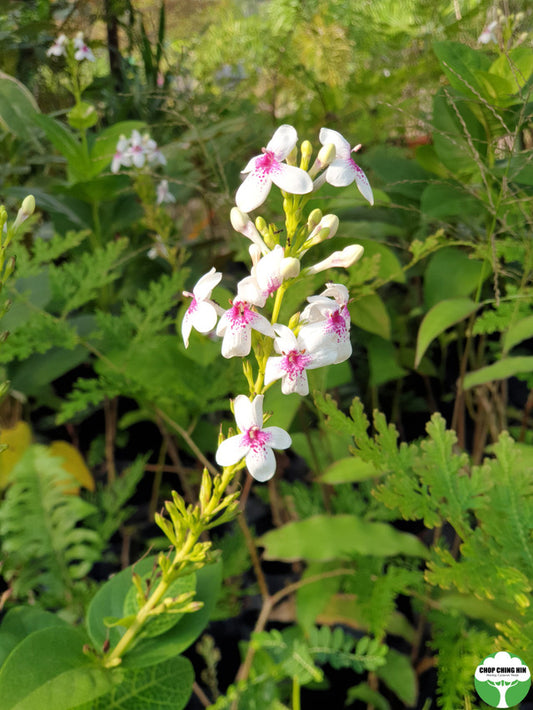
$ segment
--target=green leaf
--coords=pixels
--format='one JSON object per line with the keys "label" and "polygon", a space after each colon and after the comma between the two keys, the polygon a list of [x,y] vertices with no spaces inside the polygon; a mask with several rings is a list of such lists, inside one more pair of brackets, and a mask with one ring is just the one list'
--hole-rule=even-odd
{"label": "green leaf", "polygon": [[357,326],[368,332],[378,335],[386,340],[390,340],[391,334],[391,327],[390,318],[385,305],[379,294],[370,294],[359,299],[351,303],[349,307],[351,322]]}
{"label": "green leaf", "polygon": [[456,95],[448,89],[443,88],[435,96],[433,102],[433,141],[436,154],[442,163],[455,177],[463,173],[472,174],[479,173],[481,163],[486,155],[487,149],[487,139],[483,126],[474,115],[465,99]]}
{"label": "green leaf", "polygon": [[28,636],[16,646],[0,670],[0,696],[2,700],[2,710],[65,710],[93,700],[110,690],[113,684],[111,672],[95,665],[92,657],[83,653],[83,647],[87,642],[87,637],[78,629],[67,626],[56,625],[36,631]]}
{"label": "green leaf", "polygon": [[443,182],[428,185],[424,190],[421,200],[421,210],[424,215],[433,219],[446,220],[452,217],[474,216],[479,215],[480,210],[484,209],[484,204],[479,200],[474,198],[464,187],[461,183],[449,182]]}
{"label": "green leaf", "polygon": [[366,683],[359,683],[359,684],[348,689],[346,703],[352,705],[355,701],[359,700],[368,707],[368,706],[372,706],[379,710],[390,710],[390,705],[386,698],[381,695],[378,691],[373,689]]}
{"label": "green leaf", "polygon": [[506,333],[503,340],[503,351],[506,353],[519,343],[524,341],[533,337],[533,316],[528,316],[513,324]]}
{"label": "green leaf", "polygon": [[441,41],[433,43],[433,48],[445,74],[453,87],[469,98],[478,99],[482,89],[476,77],[476,71],[488,71],[492,61],[486,54],[461,43],[450,41]]}
{"label": "green leaf", "polygon": [[329,598],[335,594],[338,590],[342,580],[342,576],[328,576],[326,573],[335,567],[330,563],[309,563],[306,568],[302,576],[302,580],[307,580],[315,576],[319,578],[316,582],[310,582],[302,586],[297,590],[296,597],[296,601],[297,617],[298,623],[305,631],[309,631],[314,624],[318,615],[322,612]]}
{"label": "green leaf", "polygon": [[[363,246],[365,251],[364,254],[365,258],[371,258],[377,255],[379,256],[379,270],[377,276],[380,280],[387,281],[394,281],[398,283],[405,283],[406,278],[399,260],[393,250],[384,244],[373,239],[360,236],[360,231],[358,223],[347,222],[343,224],[342,236],[347,238],[352,242],[356,242]],[[388,231],[388,234],[395,229],[391,226]],[[355,264],[354,269],[359,268]]]}
{"label": "green leaf", "polygon": [[74,106],[67,114],[67,119],[70,126],[78,130],[86,130],[94,126],[98,121],[98,114],[93,105],[87,102],[81,101]]}
{"label": "green leaf", "polygon": [[431,256],[424,275],[424,300],[428,309],[434,306],[439,302],[448,299],[468,296],[478,287],[481,278],[486,278],[489,272],[488,268],[484,269],[484,262],[470,259],[467,254],[455,247],[448,247],[441,250]]}
{"label": "green leaf", "polygon": [[362,342],[366,346],[368,353],[370,372],[370,382],[371,386],[377,387],[389,381],[400,379],[406,375],[407,371],[399,365],[397,350],[392,342],[376,335],[367,335]]}
{"label": "green leaf", "polygon": [[34,98],[27,88],[15,78],[0,72],[0,127],[28,142],[38,145],[35,135],[35,130],[32,117],[40,111]]}
{"label": "green leaf", "polygon": [[85,179],[89,173],[90,167],[90,163],[86,154],[81,144],[71,132],[62,124],[49,116],[42,114],[35,114],[33,117],[34,122],[42,129],[49,140],[67,161],[70,175],[75,181]]}
{"label": "green leaf", "polygon": [[38,630],[54,626],[68,626],[66,622],[58,616],[35,606],[18,606],[9,610],[6,614],[0,626],[0,668],[11,652],[16,646],[32,633]]}
{"label": "green leaf", "polygon": [[453,325],[465,319],[478,308],[478,305],[469,299],[462,298],[441,301],[428,311],[422,322],[418,334],[415,361],[415,368],[417,367],[430,344],[440,334]]}
{"label": "green leaf", "polygon": [[258,540],[258,544],[265,547],[264,559],[279,559],[288,561],[305,560],[325,561],[357,554],[383,556],[392,556],[401,554],[409,556],[426,557],[427,551],[423,544],[414,536],[397,530],[387,524],[379,522],[368,522],[351,515],[340,515],[334,516],[318,515],[304,520],[291,523],[279,528],[268,532]]}
{"label": "green leaf", "polygon": [[530,374],[533,370],[533,356],[512,357],[504,358],[497,362],[472,372],[466,374],[462,387],[466,390],[485,383],[508,378],[523,373]]}
{"label": "green leaf", "polygon": [[364,461],[354,456],[347,458],[341,459],[329,466],[319,479],[323,483],[332,484],[332,485],[366,480],[384,475],[385,471],[382,470],[378,471],[372,463]]}
{"label": "green leaf", "polygon": [[516,94],[530,79],[533,73],[533,53],[529,47],[523,46],[519,46],[506,53],[499,56],[490,67],[490,73],[503,78],[512,86],[511,91]]}
{"label": "green leaf", "polygon": [[122,678],[120,683],[115,684],[109,693],[88,704],[77,706],[74,710],[181,710],[186,707],[192,692],[194,680],[194,670],[189,660],[180,656],[166,660],[167,661],[142,668],[128,669],[122,669]]}
{"label": "green leaf", "polygon": [[417,677],[409,658],[393,649],[389,648],[386,658],[386,663],[375,671],[378,676],[395,694],[402,702],[406,707],[414,707],[417,698],[418,690]]}
{"label": "green leaf", "polygon": [[[197,592],[194,600],[203,602],[204,606],[198,611],[184,616],[168,631],[154,638],[144,639],[124,657],[122,667],[139,667],[166,660],[181,653],[194,642],[208,622],[217,598],[221,582],[222,567],[220,562],[206,566],[197,572]],[[99,649],[108,637],[112,648],[116,645],[126,630],[120,627],[109,628],[103,623],[104,618],[123,618],[124,614],[124,605],[129,590],[132,585],[132,571],[142,575],[152,570],[157,557],[153,556],[144,559],[116,575],[100,588],[90,604],[87,614],[87,626],[88,632],[95,646]]]}
{"label": "green leaf", "polygon": [[28,395],[35,395],[41,392],[51,384],[54,380],[88,360],[88,352],[84,346],[79,345],[70,350],[56,347],[52,348],[45,353],[35,353],[13,368],[11,375],[12,386]]}

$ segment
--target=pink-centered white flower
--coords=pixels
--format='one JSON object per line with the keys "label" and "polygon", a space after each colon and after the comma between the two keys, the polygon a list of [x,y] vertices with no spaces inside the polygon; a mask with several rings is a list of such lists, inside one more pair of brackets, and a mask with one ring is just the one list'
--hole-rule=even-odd
{"label": "pink-centered white flower", "polygon": [[73,41],[74,46],[75,50],[74,58],[78,61],[82,61],[85,59],[94,63],[95,57],[92,51],[85,42],[82,32],[78,32],[76,36]]}
{"label": "pink-centered white flower", "polygon": [[349,185],[355,181],[360,192],[367,201],[372,205],[374,204],[373,192],[366,176],[362,169],[354,161],[351,156],[351,152],[357,152],[361,146],[359,145],[352,148],[347,140],[338,132],[334,130],[325,128],[321,128],[319,135],[319,139],[322,145],[333,144],[336,150],[336,156],[327,169],[325,175],[326,181],[333,186],[337,187],[341,187]]}
{"label": "pink-centered white flower", "polygon": [[194,328],[201,333],[207,333],[215,328],[220,307],[210,300],[212,291],[219,283],[222,278],[222,274],[216,271],[214,266],[208,273],[201,277],[193,289],[192,293],[183,291],[183,295],[193,298],[186,312],[182,322],[182,335],[186,349],[188,347],[191,330]]}
{"label": "pink-centered white flower", "polygon": [[276,461],[273,449],[287,449],[292,443],[290,435],[280,427],[272,426],[263,428],[263,395],[257,395],[252,402],[244,395],[238,395],[234,401],[234,411],[236,423],[240,433],[227,439],[221,443],[216,452],[216,461],[218,465],[223,466],[235,465],[244,458],[248,470],[255,479],[261,482],[267,481],[274,475],[276,468]]}
{"label": "pink-centered white flower", "polygon": [[238,208],[247,213],[262,205],[269,193],[273,183],[277,185],[281,190],[293,194],[305,194],[311,192],[313,188],[312,180],[305,171],[297,167],[288,165],[282,162],[289,155],[296,145],[298,139],[296,129],[289,125],[282,125],[277,129],[261,155],[255,157],[250,160],[243,171],[247,176],[236,193],[236,203]]}
{"label": "pink-centered white flower", "polygon": [[60,34],[46,52],[47,56],[66,56],[66,47],[68,40],[65,34]]}
{"label": "pink-centered white flower", "polygon": [[281,378],[281,388],[283,394],[297,393],[304,396],[309,393],[309,387],[306,370],[322,367],[333,363],[337,356],[337,351],[326,341],[317,345],[316,340],[312,342],[307,340],[305,329],[303,329],[297,337],[287,326],[277,324],[273,326],[276,333],[275,350],[282,355],[269,357],[266,364],[264,381],[266,386]]}
{"label": "pink-centered white flower", "polygon": [[284,249],[280,245],[276,245],[273,250],[261,258],[257,264],[252,267],[251,275],[241,280],[238,285],[238,298],[256,306],[260,307],[264,306],[268,297],[274,294],[283,282],[283,276],[281,271],[284,258]]}
{"label": "pink-centered white flower", "polygon": [[131,158],[129,154],[129,140],[123,135],[121,135],[118,140],[112,162],[111,169],[112,173],[118,173],[118,172],[122,166],[127,167],[131,167]]}
{"label": "pink-centered white flower", "polygon": [[[335,351],[334,364],[338,364],[349,358],[352,352],[350,336],[350,315],[347,307],[348,299],[348,290],[341,284],[328,284],[328,288],[318,296],[313,296],[308,298],[309,305],[303,310],[300,319],[304,324],[298,335],[307,343],[310,350],[318,350],[329,344]],[[328,297],[333,295],[333,299]]]}
{"label": "pink-centered white flower", "polygon": [[498,44],[498,40],[495,31],[498,26],[498,21],[493,21],[488,24],[478,38],[477,42],[481,44],[488,44],[491,42]]}
{"label": "pink-centered white flower", "polygon": [[222,315],[217,326],[216,334],[223,337],[221,352],[222,356],[226,358],[237,356],[247,356],[251,349],[251,329],[255,330],[273,338],[275,333],[270,323],[265,317],[250,309],[247,301],[235,299],[232,304],[231,308],[225,311]]}

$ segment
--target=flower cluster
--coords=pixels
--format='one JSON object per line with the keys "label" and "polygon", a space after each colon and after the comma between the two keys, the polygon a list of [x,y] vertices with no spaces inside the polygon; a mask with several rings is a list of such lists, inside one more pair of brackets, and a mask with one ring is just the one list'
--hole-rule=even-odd
{"label": "flower cluster", "polygon": [[[133,167],[142,168],[145,164],[154,165],[166,165],[166,159],[157,147],[157,143],[146,133],[142,134],[137,130],[134,129],[130,137],[121,135],[117,143],[111,166],[111,172],[116,173],[123,167]],[[168,182],[165,189],[168,193]],[[160,201],[164,201],[163,195]]]}
{"label": "flower cluster", "polygon": [[84,40],[84,36],[82,32],[78,32],[72,41],[64,34],[60,34],[47,51],[47,56],[67,56],[68,49],[72,45],[75,60],[80,61],[87,60],[93,62],[95,61],[95,57],[92,51]]}
{"label": "flower cluster", "polygon": [[[334,186],[347,186],[354,182],[365,199],[373,205],[373,193],[364,172],[350,156],[361,147],[352,148],[339,132],[325,128],[321,129],[319,137],[322,146],[313,165],[309,167],[313,147],[306,141],[302,142],[300,167],[295,166],[297,134],[292,126],[284,125],[278,128],[262,153],[249,161],[244,170],[245,178],[236,195],[236,205],[231,212],[232,227],[250,240],[251,270],[238,284],[229,308],[223,308],[211,296],[223,276],[213,268],[199,279],[192,292],[183,292],[191,300],[182,322],[182,337],[187,348],[193,328],[203,334],[214,331],[222,340],[221,353],[224,358],[255,356],[255,367],[247,360],[242,366],[250,389],[249,395],[240,394],[234,399],[233,406],[238,433],[220,441],[216,454],[216,463],[225,467],[238,465],[243,459],[251,475],[259,481],[266,481],[275,474],[276,464],[273,449],[286,449],[292,444],[289,434],[277,426],[264,427],[263,402],[265,391],[279,380],[283,394],[297,393],[304,396],[310,392],[306,371],[346,361],[352,353],[350,336],[349,291],[342,283],[328,283],[321,293],[307,298],[307,305],[284,324],[278,322],[283,297],[288,287],[310,275],[335,267],[349,267],[363,255],[363,247],[353,244],[317,263],[302,267],[301,261],[315,245],[334,236],[339,226],[338,218],[314,209],[302,224],[303,208],[310,196],[326,182]],[[247,213],[263,204],[273,183],[283,190],[286,218],[286,233],[267,225],[263,218],[258,217],[254,224]],[[271,305],[269,318],[258,311]]]}

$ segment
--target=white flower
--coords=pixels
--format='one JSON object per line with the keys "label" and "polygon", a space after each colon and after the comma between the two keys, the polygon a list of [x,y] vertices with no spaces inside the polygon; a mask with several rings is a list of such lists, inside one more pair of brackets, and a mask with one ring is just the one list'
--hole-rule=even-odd
{"label": "white flower", "polygon": [[218,284],[222,278],[222,274],[216,271],[214,266],[208,273],[201,277],[193,289],[193,293],[183,292],[185,296],[192,297],[192,300],[186,312],[182,322],[182,335],[186,349],[188,347],[190,334],[193,327],[198,331],[202,333],[206,333],[214,329],[216,324],[219,307],[210,300],[211,292]]}
{"label": "white flower", "polygon": [[156,234],[155,240],[155,244],[148,250],[147,255],[149,259],[153,260],[159,257],[166,259],[168,259],[169,255],[168,249],[166,245],[163,241],[161,235]]}
{"label": "white flower", "polygon": [[263,428],[263,395],[257,395],[252,402],[244,395],[238,395],[234,401],[234,410],[237,427],[241,433],[227,439],[220,444],[216,453],[216,463],[221,466],[230,466],[236,464],[244,458],[249,472],[257,480],[263,482],[269,480],[274,475],[276,468],[276,462],[273,448],[280,449],[287,449],[291,444],[291,438],[287,432],[280,427],[274,426]]}
{"label": "white flower", "polygon": [[144,166],[146,159],[145,149],[142,137],[138,130],[134,129],[131,136],[126,152],[126,159],[137,168],[141,168]]}
{"label": "white flower", "polygon": [[319,135],[320,142],[324,145],[331,144],[335,145],[336,152],[336,156],[325,172],[325,178],[328,183],[336,187],[341,187],[349,185],[355,181],[360,192],[367,201],[373,206],[374,200],[372,190],[367,178],[363,171],[355,162],[351,157],[351,153],[357,151],[361,146],[359,145],[351,149],[350,144],[341,134],[334,130],[325,128],[321,128]]}
{"label": "white flower", "polygon": [[[350,315],[347,307],[348,297],[348,290],[341,284],[328,284],[328,288],[320,295],[307,298],[309,304],[303,311],[300,318],[305,324],[300,331],[299,336],[306,343],[309,350],[314,351],[330,345],[334,348],[336,354],[333,363],[338,364],[349,358],[352,352],[350,337]],[[334,296],[334,300],[328,297],[330,295]]]}
{"label": "white flower", "polygon": [[174,195],[170,192],[168,184],[168,180],[164,179],[160,181],[157,187],[157,204],[160,205],[163,203],[175,203],[176,199]]}
{"label": "white flower", "polygon": [[313,187],[312,180],[306,172],[297,167],[288,165],[281,162],[291,153],[297,142],[297,133],[294,127],[287,125],[282,125],[275,132],[271,140],[263,150],[263,154],[252,158],[242,172],[248,174],[236,193],[236,204],[239,209],[247,213],[259,207],[266,199],[273,183],[286,192],[293,194],[305,194],[312,191]]}
{"label": "white flower", "polygon": [[259,260],[257,264],[251,268],[251,276],[246,277],[239,282],[238,287],[238,298],[259,307],[263,307],[268,297],[276,292],[283,281],[283,277],[281,271],[282,264],[284,260],[284,250],[280,245],[276,245],[273,250]]}
{"label": "white flower", "polygon": [[68,40],[65,34],[60,34],[53,43],[47,51],[47,56],[66,56],[66,45]]}
{"label": "white flower", "polygon": [[74,57],[76,60],[81,61],[85,59],[94,63],[95,57],[92,51],[86,44],[83,38],[83,33],[79,31],[73,41],[74,46],[76,50]]}
{"label": "white flower", "polygon": [[131,166],[131,158],[128,151],[129,151],[130,142],[124,135],[120,135],[112,161],[111,170],[113,173],[117,173],[120,169],[121,166],[127,167]]}
{"label": "white flower", "polygon": [[325,366],[333,363],[337,356],[337,350],[326,341],[316,346],[316,341],[312,343],[307,343],[305,329],[301,330],[298,337],[286,326],[278,324],[273,326],[277,336],[275,340],[275,348],[277,352],[282,353],[280,357],[270,357],[267,361],[264,382],[268,385],[278,379],[282,380],[281,388],[283,394],[290,394],[295,392],[301,395],[309,394],[309,388],[306,370]]}
{"label": "white flower", "polygon": [[347,268],[352,265],[361,258],[364,252],[364,248],[360,245],[354,244],[346,247],[341,251],[337,251],[333,253],[328,257],[322,261],[306,269],[305,273],[308,275],[312,275],[331,268]]}
{"label": "white flower", "polygon": [[275,333],[269,321],[263,316],[250,309],[245,301],[235,299],[231,308],[224,312],[220,319],[216,330],[216,334],[223,337],[221,353],[223,357],[228,358],[235,356],[245,356],[249,354],[251,349],[251,330],[254,329],[270,337],[274,337]]}
{"label": "white flower", "polygon": [[488,44],[491,42],[498,44],[498,39],[494,31],[498,26],[498,21],[492,21],[489,25],[485,27],[483,31],[476,41],[481,44]]}

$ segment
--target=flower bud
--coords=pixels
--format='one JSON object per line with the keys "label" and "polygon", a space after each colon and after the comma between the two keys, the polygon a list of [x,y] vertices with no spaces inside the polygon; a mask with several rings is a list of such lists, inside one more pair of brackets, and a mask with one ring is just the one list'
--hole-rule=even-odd
{"label": "flower bud", "polygon": [[315,208],[309,215],[307,221],[307,227],[310,233],[321,221],[323,215],[321,209]]}
{"label": "flower bud", "polygon": [[308,140],[304,140],[301,145],[300,150],[301,152],[300,169],[305,170],[308,168],[312,153],[312,145]]}
{"label": "flower bud", "polygon": [[364,249],[361,245],[353,244],[340,251],[335,252],[324,260],[305,270],[306,275],[316,274],[327,269],[337,267],[348,268],[363,256]]}
{"label": "flower bud", "polygon": [[236,207],[233,207],[230,213],[230,220],[234,229],[248,238],[259,248],[262,254],[267,254],[269,250],[268,249],[256,228],[248,215]]}
{"label": "flower bud", "polygon": [[297,162],[297,146],[295,145],[294,147],[286,158],[285,160],[287,164],[292,166],[296,166]]}
{"label": "flower bud", "polygon": [[339,220],[337,216],[332,214],[326,214],[319,222],[309,236],[303,247],[306,250],[315,245],[327,239],[331,239],[337,232],[339,225]]}
{"label": "flower bud", "polygon": [[309,171],[310,178],[313,178],[322,170],[328,166],[336,157],[336,149],[334,144],[330,143],[323,146],[320,150],[314,163]]}
{"label": "flower bud", "polygon": [[288,328],[294,331],[298,325],[299,324],[300,316],[300,312],[296,312],[298,313],[293,314],[290,319],[288,323]]}
{"label": "flower bud", "polygon": [[35,209],[35,199],[33,195],[28,195],[23,201],[13,225],[13,229],[16,230],[26,219],[32,215]]}
{"label": "flower bud", "polygon": [[280,267],[280,275],[284,281],[288,279],[295,278],[299,275],[300,271],[300,263],[299,259],[292,257],[287,257],[282,260]]}
{"label": "flower bud", "polygon": [[211,497],[212,491],[212,480],[207,468],[203,468],[202,480],[199,495],[199,500],[202,512],[204,511],[208,504]]}
{"label": "flower bud", "polygon": [[262,254],[260,247],[254,243],[249,246],[249,252],[253,267],[256,266],[259,261],[260,261]]}

